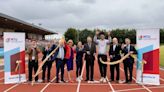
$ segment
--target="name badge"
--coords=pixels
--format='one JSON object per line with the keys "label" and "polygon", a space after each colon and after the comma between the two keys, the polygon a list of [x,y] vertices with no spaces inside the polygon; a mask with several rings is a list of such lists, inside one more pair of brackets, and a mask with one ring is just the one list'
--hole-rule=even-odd
{"label": "name badge", "polygon": [[32,60],[35,60],[35,56],[32,56]]}

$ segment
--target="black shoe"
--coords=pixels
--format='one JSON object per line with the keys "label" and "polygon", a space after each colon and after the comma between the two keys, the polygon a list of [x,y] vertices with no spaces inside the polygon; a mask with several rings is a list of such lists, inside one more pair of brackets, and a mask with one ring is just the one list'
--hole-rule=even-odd
{"label": "black shoe", "polygon": [[109,80],[109,82],[113,82],[115,80]]}
{"label": "black shoe", "polygon": [[116,83],[119,83],[119,80],[116,80]]}
{"label": "black shoe", "polygon": [[84,80],[87,81],[89,81],[89,79]]}
{"label": "black shoe", "polygon": [[62,80],[61,79],[61,83],[66,83],[66,81]]}
{"label": "black shoe", "polygon": [[58,81],[57,79],[55,83],[59,83],[59,79]]}
{"label": "black shoe", "polygon": [[130,82],[126,81],[125,80],[124,84],[128,84]]}

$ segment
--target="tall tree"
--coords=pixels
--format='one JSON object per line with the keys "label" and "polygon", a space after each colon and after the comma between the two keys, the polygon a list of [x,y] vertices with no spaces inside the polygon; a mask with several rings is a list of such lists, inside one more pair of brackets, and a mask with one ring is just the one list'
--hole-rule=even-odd
{"label": "tall tree", "polygon": [[64,35],[67,42],[69,39],[72,39],[75,44],[77,43],[77,30],[74,28],[68,28],[66,32],[65,31]]}

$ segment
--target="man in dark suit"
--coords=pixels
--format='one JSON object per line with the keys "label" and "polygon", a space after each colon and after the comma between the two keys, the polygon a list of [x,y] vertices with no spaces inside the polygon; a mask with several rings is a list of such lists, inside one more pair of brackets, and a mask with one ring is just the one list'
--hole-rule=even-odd
{"label": "man in dark suit", "polygon": [[[46,67],[48,69],[47,72],[47,82],[51,81],[50,80],[51,70],[53,61],[51,60],[51,56],[45,63],[42,68],[43,72],[42,73],[42,79],[44,83],[45,81],[45,77]],[[42,61],[50,54],[52,50],[51,51],[51,46],[49,42],[45,48],[44,48]]]}
{"label": "man in dark suit", "polygon": [[[132,81],[133,66],[135,59],[133,57],[129,56],[129,57],[125,59],[123,63],[124,63],[124,70],[125,76],[126,80],[125,78],[125,83],[131,83]],[[134,46],[133,46],[129,43],[131,42],[129,38],[126,38],[125,41],[126,45],[123,47],[121,48],[123,48],[122,53],[125,55],[129,53],[129,52],[134,54],[138,53],[137,52]],[[128,71],[130,76],[128,79]]]}
{"label": "man in dark suit", "polygon": [[94,81],[93,77],[94,75],[94,62],[95,58],[96,48],[95,44],[92,42],[92,38],[91,37],[87,37],[87,42],[84,46],[85,57],[86,63],[86,80],[84,81]]}
{"label": "man in dark suit", "polygon": [[[120,53],[122,49],[121,48],[121,47],[118,43],[118,42],[117,38],[113,38],[113,43],[110,47],[109,53],[111,60],[111,62],[113,62],[121,59]],[[111,75],[110,80],[111,82],[114,81],[114,74],[115,76],[114,72],[116,68],[116,74],[117,72],[116,78],[116,82],[119,82],[120,74],[119,64],[114,64],[116,65],[110,65],[110,71]]]}

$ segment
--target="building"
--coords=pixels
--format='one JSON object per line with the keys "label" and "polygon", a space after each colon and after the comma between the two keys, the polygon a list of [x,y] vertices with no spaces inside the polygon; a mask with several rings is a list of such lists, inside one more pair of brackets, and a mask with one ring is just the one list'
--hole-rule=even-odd
{"label": "building", "polygon": [[56,33],[51,31],[43,28],[39,26],[33,25],[35,24],[28,23],[19,19],[9,16],[5,14],[0,13],[0,49],[3,45],[3,32],[25,32],[26,36],[26,39],[33,39],[40,40],[44,39],[45,35],[47,35],[58,34]]}

